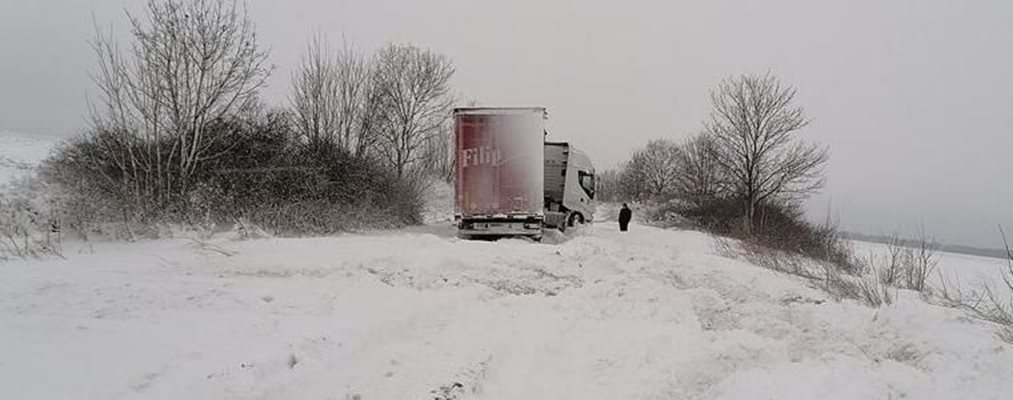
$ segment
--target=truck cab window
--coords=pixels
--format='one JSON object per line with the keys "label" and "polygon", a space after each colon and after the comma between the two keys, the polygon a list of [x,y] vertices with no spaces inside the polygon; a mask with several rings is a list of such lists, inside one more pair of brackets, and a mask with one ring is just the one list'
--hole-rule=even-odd
{"label": "truck cab window", "polygon": [[579,179],[579,183],[581,187],[590,198],[594,199],[594,187],[595,189],[594,174],[583,171],[579,171],[578,175]]}

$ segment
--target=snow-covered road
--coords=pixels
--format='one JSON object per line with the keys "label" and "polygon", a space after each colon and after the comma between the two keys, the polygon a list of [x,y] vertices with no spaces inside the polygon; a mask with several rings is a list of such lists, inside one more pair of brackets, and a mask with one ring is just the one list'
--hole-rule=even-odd
{"label": "snow-covered road", "polygon": [[214,240],[206,244],[185,240],[95,245],[94,250],[67,255],[68,260],[19,262],[0,266],[0,398],[114,398],[215,399],[231,398],[390,399],[1006,399],[1013,390],[1013,348],[997,340],[988,325],[968,319],[959,312],[925,304],[914,296],[904,296],[896,305],[877,310],[849,302],[836,302],[799,280],[716,255],[707,235],[637,226],[621,235],[613,223],[600,223],[558,244],[535,244],[522,241],[468,242],[437,234],[403,232],[306,239]]}

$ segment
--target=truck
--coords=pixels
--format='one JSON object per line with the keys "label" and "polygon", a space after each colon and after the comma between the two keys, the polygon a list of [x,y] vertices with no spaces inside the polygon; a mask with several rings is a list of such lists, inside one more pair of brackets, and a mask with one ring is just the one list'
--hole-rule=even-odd
{"label": "truck", "polygon": [[562,229],[593,222],[595,186],[594,169],[587,155],[565,142],[547,142],[545,126],[547,111],[543,107],[509,108],[470,107],[454,109],[455,151],[455,218],[460,238],[493,238],[522,236],[540,240],[545,229]]}

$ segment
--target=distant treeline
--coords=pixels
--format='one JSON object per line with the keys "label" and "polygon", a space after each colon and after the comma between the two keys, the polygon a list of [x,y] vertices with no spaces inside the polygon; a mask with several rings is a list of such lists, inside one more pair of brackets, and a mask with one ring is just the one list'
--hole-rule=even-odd
{"label": "distant treeline", "polygon": [[[1007,259],[1007,252],[1003,249],[996,249],[982,248],[962,245],[944,244],[940,244],[939,251],[950,253],[978,256],[1001,259]],[[873,235],[851,232],[842,232],[848,239],[881,244],[889,244],[892,239],[890,236],[882,235]],[[907,247],[915,247],[919,241],[912,239],[901,239],[900,244]]]}

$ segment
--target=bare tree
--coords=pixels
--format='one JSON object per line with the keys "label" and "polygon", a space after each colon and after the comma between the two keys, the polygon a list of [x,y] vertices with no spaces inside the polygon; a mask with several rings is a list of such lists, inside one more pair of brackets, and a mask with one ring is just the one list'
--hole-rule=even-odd
{"label": "bare tree", "polygon": [[94,79],[100,91],[99,103],[91,108],[94,131],[106,133],[102,143],[109,147],[123,173],[135,188],[136,195],[145,192],[162,197],[185,192],[191,176],[200,163],[216,156],[213,149],[221,147],[220,138],[206,136],[206,127],[214,121],[249,111],[258,106],[258,91],[265,85],[272,68],[268,63],[268,52],[259,46],[253,25],[245,8],[235,0],[149,0],[143,18],[128,13],[133,41],[127,51],[121,51],[113,36],[97,30],[94,48],[99,59],[99,67]]}
{"label": "bare tree", "polygon": [[297,133],[311,141],[338,146],[356,155],[365,155],[375,143],[374,133],[364,119],[369,117],[367,110],[371,90],[370,66],[363,54],[345,41],[338,53],[333,53],[327,39],[318,35],[311,40],[300,67],[292,76],[293,93],[291,101]]}
{"label": "bare tree", "polygon": [[623,179],[627,181],[626,186],[627,194],[637,198],[664,199],[674,197],[681,155],[681,150],[678,144],[664,139],[657,139],[648,143],[645,148],[634,153],[630,161],[625,167],[626,171]]}
{"label": "bare tree", "polygon": [[644,175],[641,170],[634,166],[633,160],[622,163],[618,168],[616,181],[617,191],[620,196],[628,200],[636,201],[640,201],[646,198],[645,182]]}
{"label": "bare tree", "polygon": [[806,143],[797,139],[797,132],[808,125],[808,121],[802,108],[794,104],[797,89],[782,84],[775,76],[767,75],[745,75],[724,80],[711,95],[713,106],[710,120],[706,124],[706,130],[714,139],[714,159],[728,178],[732,194],[743,201],[747,229],[755,223],[755,212],[758,206],[767,202],[796,200],[805,197],[824,185],[823,168],[829,157],[827,149],[818,145]]}
{"label": "bare tree", "polygon": [[443,56],[408,44],[390,44],[377,54],[372,75],[374,95],[371,99],[374,108],[371,123],[378,134],[378,149],[381,156],[395,171],[399,177],[403,176],[424,157],[426,144],[440,133],[449,117],[452,101],[449,82],[455,70],[450,60]]}
{"label": "bare tree", "polygon": [[676,192],[685,199],[697,205],[709,199],[713,199],[722,189],[723,182],[721,172],[713,155],[715,151],[715,143],[713,137],[705,133],[701,133],[684,142],[681,147],[678,166],[675,177]]}
{"label": "bare tree", "polygon": [[339,106],[339,89],[336,59],[331,52],[325,38],[316,34],[310,41],[299,68],[293,73],[291,105],[294,125],[297,133],[310,143],[336,144],[339,136],[341,113]]}
{"label": "bare tree", "polygon": [[597,186],[596,191],[596,196],[599,201],[611,202],[618,201],[621,197],[621,179],[622,169],[609,169],[598,173],[595,179]]}
{"label": "bare tree", "polygon": [[448,182],[453,182],[455,161],[454,144],[454,134],[452,125],[448,119],[441,128],[426,142],[422,162],[425,170]]}

